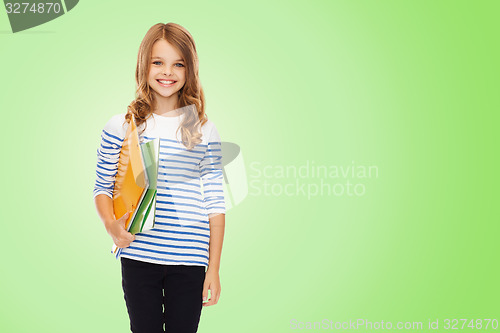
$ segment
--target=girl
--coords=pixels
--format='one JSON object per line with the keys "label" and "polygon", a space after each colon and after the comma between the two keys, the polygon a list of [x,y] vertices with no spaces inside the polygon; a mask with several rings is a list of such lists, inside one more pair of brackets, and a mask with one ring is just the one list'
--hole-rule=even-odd
{"label": "girl", "polygon": [[[97,211],[108,233],[119,248],[124,296],[130,320],[131,331],[135,333],[180,332],[197,332],[202,307],[217,304],[220,294],[219,266],[225,226],[225,203],[222,183],[221,148],[220,136],[213,122],[207,119],[204,109],[204,95],[198,76],[198,59],[194,40],[188,31],[180,25],[172,23],[165,24],[159,23],[152,26],[146,34],[139,48],[136,71],[137,97],[128,107],[128,112],[112,116],[102,131],[101,144],[97,151],[98,155],[94,196]],[[121,147],[127,128],[133,116],[138,128],[141,144],[156,138],[160,138],[160,156],[158,175],[155,222],[155,228],[133,235],[126,231],[125,224],[130,212],[122,216],[114,216],[112,203],[114,184]],[[208,300],[208,289],[211,295]]]}

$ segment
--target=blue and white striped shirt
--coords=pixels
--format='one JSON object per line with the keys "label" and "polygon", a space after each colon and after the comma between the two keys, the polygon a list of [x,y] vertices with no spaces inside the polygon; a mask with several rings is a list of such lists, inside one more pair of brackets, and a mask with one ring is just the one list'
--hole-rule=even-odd
{"label": "blue and white striped shirt", "polygon": [[[159,162],[155,222],[155,228],[136,234],[129,247],[121,249],[120,256],[142,261],[159,264],[208,266],[210,232],[208,214],[217,213],[225,214],[225,202],[223,188],[222,157],[220,136],[214,124],[209,119],[202,127],[202,142],[189,151],[182,143],[180,130],[175,136],[178,127],[185,114],[175,117],[160,116],[153,113],[146,121],[146,129],[140,136],[141,144],[160,137]],[[97,150],[96,180],[93,192],[94,198],[101,193],[112,198],[120,151],[128,126],[125,122],[125,112],[114,116],[108,121],[102,132],[100,146]],[[141,132],[143,125],[137,129]]]}

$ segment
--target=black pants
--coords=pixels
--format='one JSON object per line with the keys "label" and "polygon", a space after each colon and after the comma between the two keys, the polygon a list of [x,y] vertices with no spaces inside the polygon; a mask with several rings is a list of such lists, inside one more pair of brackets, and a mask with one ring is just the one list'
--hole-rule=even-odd
{"label": "black pants", "polygon": [[205,273],[205,266],[165,265],[149,263],[122,257],[121,261],[122,277],[122,285],[126,304],[130,320],[130,328],[133,333],[158,333],[162,332],[173,333],[196,333],[198,328],[202,307],[202,296]]}

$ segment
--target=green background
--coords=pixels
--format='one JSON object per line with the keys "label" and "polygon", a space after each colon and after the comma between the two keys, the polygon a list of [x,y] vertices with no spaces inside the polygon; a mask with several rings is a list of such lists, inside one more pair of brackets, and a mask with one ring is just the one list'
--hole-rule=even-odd
{"label": "green background", "polygon": [[[201,81],[206,94],[208,116],[216,125],[223,140],[240,145],[249,184],[271,183],[275,188],[295,183],[295,177],[261,176],[251,166],[272,168],[302,166],[308,161],[318,166],[377,166],[378,177],[350,179],[364,187],[364,195],[267,195],[252,190],[242,203],[228,210],[220,273],[223,292],[217,305],[203,309],[199,332],[290,332],[292,319],[300,322],[366,320],[377,322],[420,321],[439,320],[441,329],[445,318],[500,318],[498,177],[499,117],[499,5],[497,1],[214,1],[107,1],[81,1],[71,12],[40,26],[13,35],[5,12],[0,13],[2,145],[2,210],[0,332],[128,332],[129,323],[121,287],[120,264],[110,253],[112,242],[97,215],[92,198],[97,150],[102,128],[112,115],[125,112],[135,93],[134,73],[139,45],[148,28],[156,23],[178,22],[192,33],[199,52]],[[345,183],[344,177],[311,177],[298,179],[304,184]]]}

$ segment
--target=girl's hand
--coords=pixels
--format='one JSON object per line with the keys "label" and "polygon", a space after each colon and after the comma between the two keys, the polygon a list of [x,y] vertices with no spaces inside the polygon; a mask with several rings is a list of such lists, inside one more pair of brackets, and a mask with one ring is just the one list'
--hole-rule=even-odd
{"label": "girl's hand", "polygon": [[129,246],[131,242],[135,240],[135,236],[126,230],[125,225],[127,219],[130,213],[131,212],[126,212],[120,219],[113,221],[107,225],[106,229],[108,233],[112,238],[115,245],[120,248],[124,248]]}
{"label": "girl's hand", "polygon": [[218,271],[208,269],[206,273],[205,278],[203,290],[203,301],[206,301],[208,297],[208,291],[210,288],[211,294],[210,299],[202,304],[204,307],[214,305],[218,302],[220,295],[221,288],[220,283],[219,275]]}

